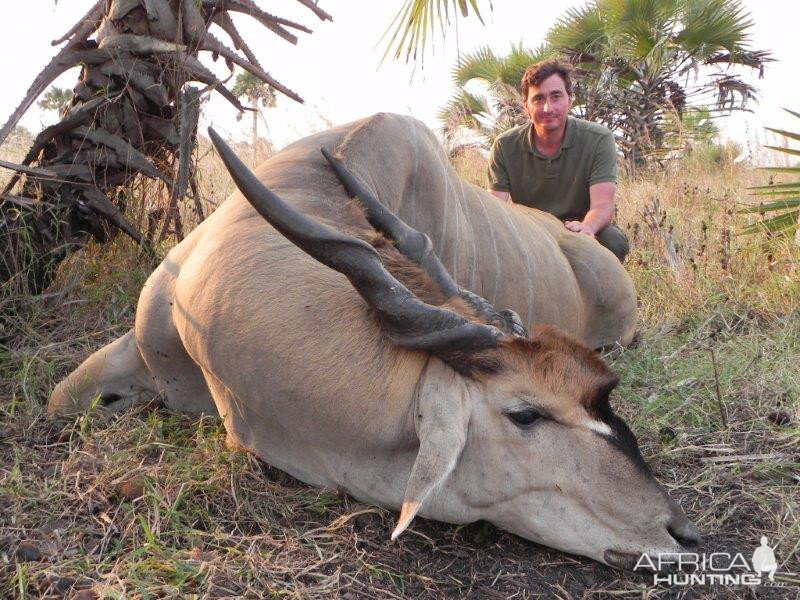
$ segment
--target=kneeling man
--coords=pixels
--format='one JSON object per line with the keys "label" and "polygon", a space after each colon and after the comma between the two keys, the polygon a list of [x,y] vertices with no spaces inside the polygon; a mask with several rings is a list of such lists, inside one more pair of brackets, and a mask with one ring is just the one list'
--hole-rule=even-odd
{"label": "kneeling man", "polygon": [[568,116],[573,100],[571,67],[556,60],[547,60],[528,67],[523,77],[521,89],[530,123],[516,127],[498,136],[491,149],[489,168],[490,192],[505,201],[518,203],[548,212],[563,220],[566,229],[593,237],[623,261],[629,250],[629,243],[624,233],[613,224],[617,156],[613,133],[604,126]]}

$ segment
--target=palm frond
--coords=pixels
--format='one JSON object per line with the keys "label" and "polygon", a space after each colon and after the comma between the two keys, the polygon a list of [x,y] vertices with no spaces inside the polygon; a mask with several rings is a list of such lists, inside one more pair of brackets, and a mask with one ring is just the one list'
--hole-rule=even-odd
{"label": "palm frond", "polygon": [[490,113],[490,108],[488,103],[485,98],[468,92],[466,90],[460,89],[448,103],[448,104],[437,113],[437,118],[442,122],[444,130],[450,130],[462,126],[469,128],[473,128],[480,125],[481,121],[477,117],[482,116],[488,118]]}
{"label": "palm frond", "polygon": [[777,210],[800,207],[800,198],[787,198],[764,204],[759,204],[758,206],[754,206],[739,210],[740,213],[761,213],[769,211]]}
{"label": "palm frond", "polygon": [[391,54],[393,59],[398,59],[405,54],[405,62],[423,57],[426,47],[429,33],[433,36],[438,25],[441,34],[444,38],[446,26],[450,24],[451,13],[449,8],[453,7],[453,18],[468,17],[470,13],[474,14],[483,25],[483,21],[477,0],[406,0],[380,40],[388,39],[385,51],[381,59],[381,63]]}
{"label": "palm frond", "polygon": [[[778,134],[784,137],[800,141],[800,133],[796,133],[772,128],[766,127],[767,130]],[[795,114],[797,113],[792,113]]]}
{"label": "palm frond", "polygon": [[[765,148],[788,154],[800,156],[800,150],[786,147],[773,146],[769,145],[764,145]],[[771,131],[776,131],[769,128],[765,128]]]}
{"label": "palm frond", "polygon": [[649,56],[668,39],[675,16],[677,0],[605,0],[597,4],[608,14],[607,23],[607,30],[611,32],[611,38],[616,40],[618,51],[634,60],[642,60]]}
{"label": "palm frond", "polygon": [[593,55],[600,48],[608,44],[609,40],[606,24],[606,16],[596,3],[580,8],[568,9],[564,16],[560,18],[550,30],[546,37],[547,44],[558,50],[566,49],[583,54]]}
{"label": "palm frond", "polygon": [[509,53],[502,62],[500,81],[514,88],[519,88],[521,81],[523,75],[528,66],[539,62],[548,58],[555,53],[544,45],[532,49],[524,47],[522,42],[512,46]]}
{"label": "palm frond", "polygon": [[800,188],[800,182],[791,182],[787,183],[783,183],[761,186],[756,186],[745,188],[759,193],[752,195],[777,195],[781,194],[792,193]]}
{"label": "palm frond", "polygon": [[470,53],[464,54],[460,56],[456,65],[452,72],[453,81],[456,86],[462,87],[474,80],[479,80],[487,84],[491,84],[499,78],[502,70],[500,64],[500,60],[488,46],[484,46]]}
{"label": "palm frond", "polygon": [[681,23],[681,31],[675,36],[675,41],[684,51],[693,53],[701,57],[707,57],[722,48],[734,53],[746,50],[749,43],[748,29],[752,28],[753,22],[739,0],[683,0]]}
{"label": "palm frond", "polygon": [[800,210],[795,210],[767,219],[761,220],[746,227],[739,232],[741,234],[751,234],[765,231],[772,234],[783,232],[789,233],[797,228]]}
{"label": "palm frond", "polygon": [[552,53],[543,45],[535,49],[527,49],[520,43],[512,46],[507,56],[498,56],[488,47],[482,47],[473,52],[461,56],[452,73],[454,85],[462,87],[474,80],[479,80],[488,85],[493,85],[498,82],[514,88],[519,88],[522,77],[527,67],[544,59]]}
{"label": "palm frond", "polygon": [[[757,195],[772,195],[785,196],[769,203],[746,209],[739,212],[757,212],[763,214],[767,212],[780,212],[776,216],[753,223],[741,231],[742,234],[751,234],[760,231],[765,231],[771,234],[782,232],[793,233],[798,227],[798,217],[800,217],[800,210],[792,210],[800,206],[800,197],[795,196],[800,192],[800,180],[768,186],[756,186],[748,189],[755,191]],[[768,172],[800,174],[800,166],[792,167],[764,167],[760,169]],[[800,134],[788,131],[771,128],[766,128],[790,140],[800,140]],[[800,155],[800,151],[786,147],[768,147],[792,155]],[[784,109],[792,115],[800,119],[800,114],[790,110]]]}
{"label": "palm frond", "polygon": [[747,66],[758,70],[760,76],[763,76],[763,71],[766,63],[774,61],[771,52],[762,50],[740,50],[733,52],[720,52],[709,56],[703,60],[703,64],[708,65],[718,64]]}

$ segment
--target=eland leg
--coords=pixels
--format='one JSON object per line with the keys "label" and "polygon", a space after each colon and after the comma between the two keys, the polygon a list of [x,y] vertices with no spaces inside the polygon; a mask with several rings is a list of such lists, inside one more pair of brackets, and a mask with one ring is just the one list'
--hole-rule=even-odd
{"label": "eland leg", "polygon": [[47,407],[49,413],[66,414],[84,411],[95,401],[113,411],[121,410],[138,402],[151,398],[158,393],[151,374],[144,362],[137,346],[133,331],[130,331],[113,342],[96,351],[66,378],[59,383],[51,394]]}

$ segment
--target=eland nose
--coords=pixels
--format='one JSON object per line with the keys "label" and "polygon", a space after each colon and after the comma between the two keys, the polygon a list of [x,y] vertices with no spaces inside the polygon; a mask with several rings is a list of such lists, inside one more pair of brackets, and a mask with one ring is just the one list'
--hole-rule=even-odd
{"label": "eland nose", "polygon": [[674,515],[667,525],[667,529],[670,535],[682,546],[687,549],[693,549],[697,547],[702,543],[702,539],[695,525],[682,514],[678,515]]}

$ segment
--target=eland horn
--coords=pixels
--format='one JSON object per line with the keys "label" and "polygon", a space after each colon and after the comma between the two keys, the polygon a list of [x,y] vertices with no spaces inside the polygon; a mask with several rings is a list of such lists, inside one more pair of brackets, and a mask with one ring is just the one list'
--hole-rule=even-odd
{"label": "eland horn", "polygon": [[423,302],[388,272],[375,249],[364,241],[345,235],[302,214],[262,184],[214,130],[209,128],[209,135],[237,187],[259,214],[295,245],[320,262],[346,276],[359,294],[377,313],[383,329],[392,341],[402,347],[444,354],[443,358],[454,352],[470,352],[496,347],[504,333],[494,326],[470,321],[462,315]]}

